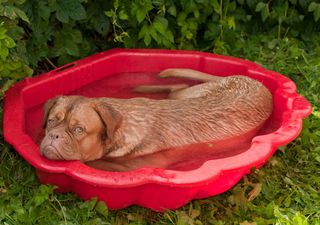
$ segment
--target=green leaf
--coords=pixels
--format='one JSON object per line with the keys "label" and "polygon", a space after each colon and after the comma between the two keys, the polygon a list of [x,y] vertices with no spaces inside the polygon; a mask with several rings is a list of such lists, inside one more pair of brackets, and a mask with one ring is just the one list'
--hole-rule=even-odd
{"label": "green leaf", "polygon": [[279,43],[279,39],[272,39],[274,40],[270,40],[267,44],[268,48],[270,49],[274,49]]}
{"label": "green leaf", "polygon": [[5,64],[5,66],[7,69],[12,71],[17,70],[20,68],[21,68],[22,64],[22,62],[18,61],[16,61],[10,60],[10,63]]}
{"label": "green leaf", "polygon": [[[3,89],[0,91],[6,92],[10,87],[11,86],[17,81],[13,79],[8,79],[10,80],[7,80],[4,84],[1,89]],[[1,72],[0,70],[0,73],[2,76]]]}
{"label": "green leaf", "polygon": [[320,16],[320,4],[318,4],[318,6],[314,12],[314,20],[317,22],[319,20]]}
{"label": "green leaf", "polygon": [[313,2],[309,4],[308,10],[309,12],[313,12],[314,16],[314,20],[317,22],[320,18],[320,4],[318,3]]}
{"label": "green leaf", "polygon": [[261,2],[259,2],[256,7],[256,12],[261,12],[262,21],[265,21],[269,15],[270,14],[269,9],[269,5],[265,3]]}
{"label": "green leaf", "polygon": [[79,48],[77,44],[71,41],[70,41],[66,47],[65,45],[65,47],[67,54],[71,55],[72,56],[80,56],[80,53]]}
{"label": "green leaf", "polygon": [[[86,12],[84,8],[80,2],[75,0],[75,4],[73,6],[71,11],[71,7],[70,8],[70,12],[69,10],[70,16],[69,14],[70,18],[71,18],[75,20],[81,20],[86,19]],[[69,1],[71,0],[67,0]],[[71,6],[71,4],[69,5]]]}
{"label": "green leaf", "polygon": [[233,1],[228,4],[227,5],[227,10],[230,11],[234,11],[235,10],[237,6],[235,1]]}
{"label": "green leaf", "polygon": [[186,31],[185,35],[188,40],[191,40],[193,37],[193,33],[189,31]]}
{"label": "green leaf", "polygon": [[177,10],[175,5],[174,4],[172,5],[168,8],[168,13],[173,16],[176,17],[177,13]]}
{"label": "green leaf", "polygon": [[193,15],[194,13],[195,18],[197,18],[198,19],[200,15],[200,14],[199,10],[194,10]]}
{"label": "green leaf", "polygon": [[167,39],[172,43],[174,43],[174,36],[171,30],[167,30],[166,35]]}
{"label": "green leaf", "polygon": [[148,26],[146,22],[141,29],[138,35],[138,38],[141,39],[145,37],[148,33],[149,26]]}
{"label": "green leaf", "polygon": [[99,201],[95,208],[95,209],[98,213],[106,218],[108,218],[109,213],[108,210],[107,206],[106,205],[103,201]]}
{"label": "green leaf", "polygon": [[320,19],[320,5],[314,13],[314,18],[316,22]]}
{"label": "green leaf", "polygon": [[113,17],[114,15],[114,11],[112,10],[108,10],[110,11],[106,11],[105,14],[105,15],[109,17]]}
{"label": "green leaf", "polygon": [[153,23],[153,27],[161,34],[164,34],[168,26],[168,22],[167,19],[163,18],[165,17],[157,16],[159,17],[156,17]]}
{"label": "green leaf", "polygon": [[187,15],[185,12],[179,12],[177,19],[177,22],[179,26],[184,26],[182,25],[186,23],[185,19],[186,21]]}
{"label": "green leaf", "polygon": [[8,36],[6,35],[7,29],[5,29],[5,28],[0,26],[0,40],[3,39],[4,39]]}
{"label": "green leaf", "polygon": [[219,5],[218,0],[212,0],[213,8],[214,6],[214,11],[218,14],[220,14],[220,3]]}
{"label": "green leaf", "polygon": [[20,9],[16,7],[14,7],[14,10],[16,14],[17,14],[19,18],[28,23],[30,23],[29,19],[25,13],[25,12]]}
{"label": "green leaf", "polygon": [[151,42],[151,37],[148,33],[144,38],[144,42],[146,46],[149,46]]}
{"label": "green leaf", "polygon": [[58,0],[57,3],[57,5],[56,18],[63,23],[68,23],[70,18],[74,20],[81,20],[86,19],[86,12],[84,8],[81,3],[77,0],[67,0],[69,1],[62,0]]}
{"label": "green leaf", "polygon": [[126,10],[121,10],[119,13],[119,18],[122,20],[128,20],[129,17],[128,16],[125,11]]}
{"label": "green leaf", "polygon": [[8,18],[14,20],[16,17],[16,13],[15,15],[14,10],[12,6],[6,6],[6,5],[4,6],[0,4],[0,15]]}
{"label": "green leaf", "polygon": [[259,2],[256,6],[256,12],[261,12],[265,7],[266,3],[263,2]]}
{"label": "green leaf", "polygon": [[96,31],[101,34],[105,36],[110,30],[110,22],[108,18],[101,14],[100,15],[92,17],[91,20],[92,23],[95,30]]}
{"label": "green leaf", "polygon": [[59,57],[58,62],[58,66],[61,66],[71,62],[75,60],[75,58],[68,54],[63,54]]}
{"label": "green leaf", "polygon": [[75,43],[81,43],[83,41],[82,37],[82,33],[78,30],[72,29],[71,28],[69,34],[72,38],[72,41]]}
{"label": "green leaf", "polygon": [[[10,71],[9,70],[5,68],[1,68],[1,65],[0,67],[0,77],[11,77]],[[1,53],[1,48],[0,51]],[[1,59],[1,55],[0,57]]]}
{"label": "green leaf", "polygon": [[45,1],[37,1],[37,10],[41,18],[43,18],[45,20],[49,20],[50,14],[50,12],[51,14],[50,9]]}
{"label": "green leaf", "polygon": [[141,23],[146,17],[149,11],[153,9],[153,6],[151,1],[147,0],[146,1],[134,2],[131,5],[131,14],[137,19],[138,23]]}
{"label": "green leaf", "polygon": [[309,225],[308,221],[306,217],[300,213],[296,213],[292,220],[293,224],[300,225]]}
{"label": "green leaf", "polygon": [[269,14],[269,10],[268,5],[267,8],[266,6],[262,12],[261,11],[262,21],[265,21],[268,17],[270,13]]}
{"label": "green leaf", "polygon": [[314,2],[311,2],[308,8],[308,11],[311,12],[315,11],[318,7],[318,4]]}
{"label": "green leaf", "polygon": [[153,26],[151,27],[150,27],[148,31],[151,36],[157,43],[157,44],[161,44],[162,38],[161,40],[161,35],[157,35],[159,34]]}
{"label": "green leaf", "polygon": [[137,10],[137,12],[136,17],[139,23],[141,23],[145,18],[147,13],[143,10]]}
{"label": "green leaf", "polygon": [[36,206],[39,206],[49,199],[49,196],[53,193],[54,187],[45,185],[41,185],[40,187],[39,185],[38,191],[33,197],[33,199],[32,199]]}
{"label": "green leaf", "polygon": [[15,44],[14,40],[9,37],[8,36],[5,40],[4,38],[4,42],[7,48],[9,48],[9,49],[14,47],[15,46],[17,45]]}
{"label": "green leaf", "polygon": [[33,74],[34,70],[32,69],[27,65],[23,65],[23,71],[25,72],[26,76],[31,77]]}
{"label": "green leaf", "polygon": [[59,11],[58,9],[56,13],[56,17],[60,22],[64,23],[68,23],[69,21],[69,15],[65,10],[61,9],[59,9]]}
{"label": "green leaf", "polygon": [[8,48],[3,47],[1,48],[0,49],[0,56],[2,60],[5,60],[9,54],[9,52]]}
{"label": "green leaf", "polygon": [[227,20],[228,28],[234,30],[235,30],[235,26],[236,28],[234,17],[228,17]]}
{"label": "green leaf", "polygon": [[98,200],[97,197],[94,197],[89,200],[84,202],[80,205],[81,210],[82,209],[85,209],[89,211],[92,211],[95,207],[97,203]]}
{"label": "green leaf", "polygon": [[4,6],[0,5],[0,16],[3,16],[13,20],[17,18],[19,18],[28,23],[30,23],[30,22],[25,12],[18,8],[14,6],[10,5],[6,5]]}

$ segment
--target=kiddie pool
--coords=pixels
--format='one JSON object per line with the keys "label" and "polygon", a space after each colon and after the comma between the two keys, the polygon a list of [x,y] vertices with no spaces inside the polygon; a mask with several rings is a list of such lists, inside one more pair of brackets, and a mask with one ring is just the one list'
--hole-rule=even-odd
{"label": "kiddie pool", "polygon": [[[6,93],[4,111],[4,139],[13,146],[19,154],[33,166],[41,183],[56,185],[59,192],[73,192],[85,200],[95,197],[105,202],[110,209],[120,209],[134,204],[149,208],[156,211],[179,208],[193,199],[198,199],[216,195],[226,191],[234,185],[254,167],[259,168],[269,159],[279,146],[285,145],[297,137],[302,127],[302,119],[308,116],[311,112],[310,103],[303,97],[296,93],[296,86],[291,80],[273,71],[267,70],[252,62],[236,58],[199,52],[191,51],[125,49],[112,49],[71,63],[42,75],[27,79],[16,84]],[[181,68],[190,68],[216,75],[223,76],[242,74],[261,81],[273,94],[274,102],[274,111],[271,117],[258,134],[252,140],[244,151],[223,157],[209,158],[196,166],[178,170],[153,168],[147,167],[127,172],[111,172],[94,169],[78,161],[50,161],[40,156],[38,144],[42,136],[43,104],[49,99],[58,95],[67,94],[79,94],[87,96],[101,96],[125,98],[143,95],[131,92],[133,87],[143,84],[157,84],[182,83],[179,79],[160,79],[155,75],[161,70],[172,67]],[[153,95],[146,97],[163,98],[163,95]]]}

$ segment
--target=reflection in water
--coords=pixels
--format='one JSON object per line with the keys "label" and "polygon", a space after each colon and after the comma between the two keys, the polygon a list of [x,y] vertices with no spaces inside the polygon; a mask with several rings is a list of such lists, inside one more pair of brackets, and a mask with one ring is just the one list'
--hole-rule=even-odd
{"label": "reflection in water", "polygon": [[[282,119],[276,118],[278,113],[274,113],[267,123],[258,131],[254,131],[243,136],[234,138],[217,143],[201,143],[188,146],[182,146],[178,148],[167,150],[144,156],[137,157],[129,156],[113,159],[110,158],[87,163],[90,166],[100,169],[118,171],[124,171],[131,170],[147,166],[152,167],[163,168],[175,170],[190,170],[198,168],[206,161],[216,159],[234,156],[243,152],[250,148],[252,137],[259,135],[263,135],[275,131],[279,126]],[[158,99],[166,98],[167,94],[163,93],[146,95],[132,92],[133,88],[139,85],[156,84],[170,84],[185,83],[193,85],[198,83],[194,81],[173,78],[165,79],[158,78],[156,74],[144,73],[124,73],[122,74],[115,74],[68,93],[68,95],[82,95],[90,97],[111,97],[120,98],[143,97]],[[43,119],[43,105],[39,105],[26,110],[26,123],[25,125],[26,131],[36,143],[40,143],[43,136],[43,131],[42,127]],[[277,111],[276,105],[273,111]]]}

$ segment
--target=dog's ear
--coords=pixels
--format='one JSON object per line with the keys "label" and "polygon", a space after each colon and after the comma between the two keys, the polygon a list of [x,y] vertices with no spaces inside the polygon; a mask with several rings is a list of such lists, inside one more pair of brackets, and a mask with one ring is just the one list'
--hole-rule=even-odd
{"label": "dog's ear", "polygon": [[115,108],[110,105],[104,102],[96,102],[94,106],[94,110],[97,112],[101,119],[104,125],[106,133],[107,138],[111,140],[113,139],[114,135],[117,130],[121,125],[123,117],[122,116]]}
{"label": "dog's ear", "polygon": [[58,100],[61,97],[57,97],[55,98],[50,99],[45,103],[44,108],[44,113],[43,128],[45,129],[47,125],[47,120],[51,110],[56,104]]}

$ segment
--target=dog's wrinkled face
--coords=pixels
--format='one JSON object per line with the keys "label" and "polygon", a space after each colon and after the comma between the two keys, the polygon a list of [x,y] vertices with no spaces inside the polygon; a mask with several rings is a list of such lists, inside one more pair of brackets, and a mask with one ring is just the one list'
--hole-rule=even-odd
{"label": "dog's wrinkled face", "polygon": [[119,120],[118,116],[111,107],[103,103],[98,102],[91,99],[78,96],[63,96],[47,101],[45,108],[45,125],[46,133],[40,145],[40,150],[42,155],[49,159],[56,160],[79,160],[85,162],[101,158],[105,152],[106,143],[111,141],[110,139],[114,133]]}

